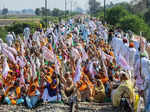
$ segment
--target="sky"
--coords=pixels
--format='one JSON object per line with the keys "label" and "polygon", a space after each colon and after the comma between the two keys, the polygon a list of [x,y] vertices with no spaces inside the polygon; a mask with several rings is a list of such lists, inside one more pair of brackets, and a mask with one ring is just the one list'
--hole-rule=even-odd
{"label": "sky", "polygon": [[[5,7],[9,9],[10,10],[16,10],[29,9],[27,8],[34,9],[39,8],[43,6],[44,6],[44,4],[45,0],[0,0],[0,9],[4,8]],[[67,4],[67,9],[71,9],[70,8],[71,1],[73,1],[73,8],[76,8],[78,6],[84,9],[87,9],[88,7],[88,0],[67,0],[68,6]],[[65,4],[65,0],[48,0],[48,8],[51,9],[56,8],[65,9],[64,4]],[[127,1],[131,1],[129,0],[106,0],[108,4],[111,1],[115,3],[118,2]],[[99,1],[102,3],[103,3],[103,0],[96,0]]]}

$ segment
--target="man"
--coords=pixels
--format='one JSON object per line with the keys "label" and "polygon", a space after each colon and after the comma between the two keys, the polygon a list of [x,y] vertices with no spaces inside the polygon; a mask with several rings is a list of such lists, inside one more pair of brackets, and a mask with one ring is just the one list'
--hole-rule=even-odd
{"label": "man", "polygon": [[30,28],[28,27],[27,26],[24,30],[23,34],[25,38],[29,38],[30,34]]}
{"label": "man", "polygon": [[69,103],[73,101],[70,101],[74,99],[72,99],[75,94],[76,90],[77,91],[74,83],[73,82],[72,78],[69,76],[69,74],[67,74],[68,76],[62,79],[62,81],[63,79],[62,84],[63,82],[61,92],[62,96],[62,100],[66,103]]}
{"label": "man", "polygon": [[144,91],[144,97],[145,103],[144,101],[145,107],[145,112],[150,112],[150,76],[147,76],[144,81],[144,84],[142,88],[141,86],[141,91]]}
{"label": "man", "polygon": [[149,61],[146,57],[146,55],[142,54],[141,57],[142,57],[141,62],[141,76],[143,80],[144,83],[140,86],[140,90],[144,91],[144,101],[146,112],[149,112],[150,110],[150,101],[149,103],[150,95],[150,73],[149,75],[150,71],[150,59]]}
{"label": "man", "polygon": [[108,33],[109,33],[108,36],[108,42],[111,43],[113,35],[113,31],[114,33],[113,29],[110,29]]}
{"label": "man", "polygon": [[121,47],[121,51],[120,49],[121,54],[127,62],[128,60],[128,49],[129,51],[128,41],[125,37],[123,40],[123,45]]}
{"label": "man", "polygon": [[145,54],[141,54],[141,60],[140,58],[136,61],[135,68],[134,73],[135,71],[134,75],[135,73],[136,85],[139,89],[140,89],[144,82],[144,79],[148,76],[150,72],[149,71],[149,65],[148,67],[149,60],[147,59]]}
{"label": "man", "polygon": [[53,76],[48,78],[47,76],[46,81],[46,85],[43,93],[42,98],[44,102],[48,102],[61,101],[61,96],[59,92],[59,81],[57,77],[57,74],[55,73],[52,75]]}
{"label": "man", "polygon": [[121,38],[121,35],[119,35],[115,34],[115,36],[112,40],[112,43],[111,44],[114,51],[114,53],[116,57],[119,56],[120,50],[121,52],[121,47],[123,44],[123,42]]}
{"label": "man", "polygon": [[129,48],[128,55],[129,53],[128,63],[131,68],[131,72],[133,76],[134,68],[135,61],[136,49],[134,47],[134,43],[132,41],[129,46]]}
{"label": "man", "polygon": [[9,31],[8,34],[6,37],[6,39],[8,46],[12,46],[12,44],[14,40],[13,36]]}

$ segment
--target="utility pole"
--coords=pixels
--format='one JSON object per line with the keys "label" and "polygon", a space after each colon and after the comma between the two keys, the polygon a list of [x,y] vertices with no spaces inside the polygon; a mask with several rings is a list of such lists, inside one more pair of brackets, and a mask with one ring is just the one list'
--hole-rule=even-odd
{"label": "utility pole", "polygon": [[46,28],[48,28],[48,13],[47,4],[47,0],[45,0],[45,12],[46,10],[45,14],[46,12],[45,18],[46,16]]}
{"label": "utility pole", "polygon": [[150,8],[150,0],[147,0],[146,5],[147,8]]}
{"label": "utility pole", "polygon": [[66,13],[67,9],[67,1],[65,0],[65,19],[66,17],[67,13],[66,15],[67,11]]}
{"label": "utility pole", "polygon": [[73,8],[73,1],[71,0],[71,16],[72,18],[72,14],[73,10],[72,12]]}
{"label": "utility pole", "polygon": [[104,20],[105,22],[106,10],[106,0],[104,0]]}
{"label": "utility pole", "polygon": [[92,14],[93,12],[93,16],[94,16],[96,11],[95,7],[96,3],[96,0],[94,0],[94,8]]}

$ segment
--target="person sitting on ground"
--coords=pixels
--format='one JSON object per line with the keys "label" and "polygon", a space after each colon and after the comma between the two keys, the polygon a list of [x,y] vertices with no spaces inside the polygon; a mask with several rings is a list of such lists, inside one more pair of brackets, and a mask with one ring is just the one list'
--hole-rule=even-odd
{"label": "person sitting on ground", "polygon": [[13,83],[15,84],[11,84],[6,90],[5,95],[5,102],[8,104],[14,104],[12,105],[24,103],[24,99],[21,98],[21,88],[19,86],[19,80],[18,80]]}
{"label": "person sitting on ground", "polygon": [[94,91],[95,95],[94,93],[94,100],[93,101],[98,103],[102,102],[100,103],[104,102],[104,99],[106,95],[105,94],[105,89],[103,84],[101,80],[99,78],[96,82],[96,85]]}
{"label": "person sitting on ground", "polygon": [[36,82],[32,82],[32,79],[30,82],[30,87],[29,85],[28,92],[26,98],[27,107],[30,108],[34,108],[40,99],[40,93],[38,89],[38,84],[37,86]]}
{"label": "person sitting on ground", "polygon": [[58,78],[56,73],[55,73],[51,76],[53,77],[49,77],[47,80],[45,77],[46,81],[46,85],[43,93],[42,98],[44,102],[50,102],[61,101],[61,96],[59,92],[59,83]]}
{"label": "person sitting on ground", "polygon": [[77,86],[80,93],[80,96],[79,96],[81,99],[81,101],[87,101],[85,100],[92,101],[93,99],[93,85],[91,81],[89,80],[88,76],[84,74],[82,78],[81,77],[80,82],[77,83]]}
{"label": "person sitting on ground", "polygon": [[71,73],[66,73],[64,78],[60,79],[62,80],[62,86],[61,84],[62,87],[61,92],[62,96],[62,100],[66,103],[73,102],[71,101],[73,97],[74,95],[75,97],[76,89],[75,84],[74,84],[72,79],[71,76],[68,75]]}
{"label": "person sitting on ground", "polygon": [[121,83],[119,87],[116,89],[112,91],[112,103],[114,107],[119,107],[121,98],[122,96],[125,97],[129,98],[129,100],[131,104],[134,103],[134,97],[135,99],[134,95],[135,95],[133,87],[134,87],[134,85],[132,81],[127,77],[129,77],[127,73],[122,71],[120,74],[120,79]]}

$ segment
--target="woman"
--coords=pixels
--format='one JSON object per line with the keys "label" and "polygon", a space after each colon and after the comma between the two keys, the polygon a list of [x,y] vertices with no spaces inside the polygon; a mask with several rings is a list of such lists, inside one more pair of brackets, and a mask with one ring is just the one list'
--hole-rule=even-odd
{"label": "woman", "polygon": [[94,102],[100,103],[98,102],[104,102],[104,99],[106,95],[105,94],[105,89],[103,84],[101,80],[98,79],[96,85],[94,92],[95,92],[94,97]]}
{"label": "woman", "polygon": [[62,79],[62,90],[61,88],[62,100],[66,103],[72,102],[71,101],[71,99],[74,95],[75,97],[76,89],[76,88],[70,75],[70,77],[69,77],[68,73],[66,77]]}
{"label": "woman", "polygon": [[19,80],[18,80],[16,81],[15,81],[13,85],[11,85],[6,89],[5,96],[5,102],[8,104],[14,104],[12,105],[24,103],[24,100],[21,96],[21,88],[19,86]]}
{"label": "woman", "polygon": [[121,72],[120,75],[120,79],[121,83],[119,87],[113,91],[112,92],[112,103],[114,107],[119,107],[120,105],[121,96],[123,95],[125,97],[129,97],[129,100],[131,104],[134,103],[135,98],[134,95],[135,95],[133,87],[134,87],[133,81],[132,83],[131,80],[127,77],[129,77],[127,73],[123,72]]}
{"label": "woman", "polygon": [[28,93],[26,97],[26,101],[28,109],[29,108],[34,108],[40,99],[40,93],[38,89],[38,85],[34,82],[31,84],[30,85],[28,91]]}
{"label": "woman", "polygon": [[80,82],[76,83],[78,84],[78,89],[80,93],[81,100],[84,101],[86,100],[91,101],[93,100],[93,88],[94,90],[92,82],[90,81],[88,77],[84,74],[82,78],[81,77]]}

